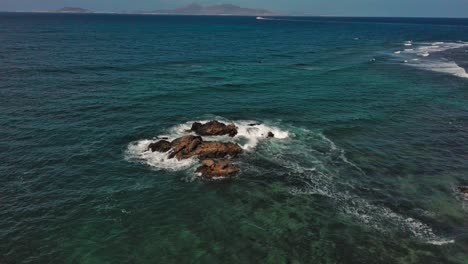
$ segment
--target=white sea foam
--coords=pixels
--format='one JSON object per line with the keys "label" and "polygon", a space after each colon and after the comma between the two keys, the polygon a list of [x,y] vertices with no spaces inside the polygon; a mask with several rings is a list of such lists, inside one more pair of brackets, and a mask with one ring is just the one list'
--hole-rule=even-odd
{"label": "white sea foam", "polygon": [[427,225],[418,220],[411,217],[406,217],[397,213],[386,207],[382,206],[374,205],[364,199],[358,197],[354,197],[347,194],[338,194],[336,198],[339,200],[339,203],[343,204],[343,211],[347,214],[357,219],[367,226],[381,231],[385,233],[391,230],[396,230],[412,234],[412,236],[426,243],[437,245],[442,245],[455,242],[454,240],[442,238],[436,235],[430,226]]}
{"label": "white sea foam", "polygon": [[436,72],[444,73],[463,78],[468,78],[468,74],[465,69],[461,67],[453,61],[445,60],[424,61],[415,59],[412,59],[413,63],[407,64],[409,65],[420,68],[426,70],[428,70]]}
{"label": "white sea foam", "polygon": [[437,72],[444,73],[463,78],[468,78],[468,74],[465,69],[459,66],[456,62],[444,57],[440,55],[436,56],[430,56],[433,54],[439,54],[442,52],[453,49],[464,48],[468,48],[468,42],[460,42],[448,43],[444,42],[420,43],[405,42],[405,44],[411,43],[412,48],[408,48],[401,52],[394,52],[395,56],[403,57],[403,62],[411,66],[426,70]]}
{"label": "white sea foam", "polygon": [[255,121],[238,121],[233,123],[238,127],[238,133],[235,138],[243,138],[247,139],[247,143],[242,145],[243,148],[248,151],[252,150],[258,145],[260,141],[265,140],[269,132],[273,132],[275,139],[285,139],[289,137],[289,132],[285,131],[273,126],[267,126],[269,125],[255,123]]}
{"label": "white sea foam", "polygon": [[[254,149],[261,141],[266,139],[269,132],[273,133],[276,139],[284,139],[289,137],[290,135],[288,131],[284,131],[277,127],[264,124],[257,121],[247,120],[234,121],[220,120],[222,122],[229,124],[233,124],[237,127],[238,133],[235,137],[232,138],[227,136],[217,137],[203,137],[207,140],[211,140],[232,141],[239,143],[246,140],[246,143],[240,145],[245,150],[250,151]],[[178,125],[170,129],[171,134],[169,138],[176,138],[188,133],[193,123],[196,122],[205,123],[211,120],[198,120],[196,121],[190,121],[183,124]]]}
{"label": "white sea foam", "polygon": [[[347,171],[354,171],[366,176],[365,172],[352,162],[346,158],[345,151],[338,146],[330,139],[320,133],[316,133],[303,129],[292,129],[297,135],[277,127],[248,120],[244,120],[231,122],[220,119],[225,123],[234,123],[238,128],[238,134],[232,138],[227,136],[219,137],[204,137],[205,140],[217,140],[238,142],[247,151],[255,149],[267,136],[269,131],[275,135],[275,139],[269,140],[272,144],[265,145],[266,149],[261,149],[269,160],[285,168],[289,176],[296,176],[304,185],[290,189],[293,195],[307,195],[314,194],[328,197],[334,201],[338,210],[364,225],[384,233],[399,232],[405,232],[410,234],[418,240],[435,245],[442,245],[455,242],[453,240],[442,238],[435,234],[430,226],[414,218],[397,213],[382,205],[375,204],[351,192],[355,188],[349,183],[344,183],[337,176],[341,167],[335,164],[341,163]],[[158,140],[156,139],[144,139],[129,144],[126,155],[127,159],[144,163],[157,169],[174,171],[183,170],[193,167],[197,163],[197,159],[191,159],[179,161],[175,159],[168,159],[166,153],[148,151],[148,145]],[[165,137],[171,140],[184,135],[190,134],[189,129],[195,120],[168,128],[166,135],[159,137]],[[203,123],[209,120],[197,120]]]}
{"label": "white sea foam", "polygon": [[400,214],[394,212],[390,209],[381,205],[374,205],[365,199],[348,192],[340,192],[335,189],[333,177],[327,175],[315,173],[311,174],[310,181],[303,186],[306,188],[294,189],[290,193],[297,195],[315,194],[329,197],[335,201],[338,210],[346,215],[351,217],[369,228],[371,228],[383,233],[402,232],[408,233],[423,242],[435,245],[442,245],[450,243],[454,243],[454,240],[440,237],[434,233],[431,227],[411,217],[406,217]]}
{"label": "white sea foam", "polygon": [[176,160],[175,158],[171,159],[168,158],[169,153],[152,152],[148,150],[148,146],[152,143],[159,141],[157,140],[151,140],[145,139],[130,143],[127,150],[126,155],[127,160],[138,161],[144,163],[157,169],[163,170],[176,171],[184,170],[190,167],[196,163],[195,159]]}
{"label": "white sea foam", "polygon": [[430,55],[428,52],[424,52],[422,53],[418,53],[418,56],[427,57]]}
{"label": "white sea foam", "polygon": [[[307,165],[301,165],[301,161],[284,160],[284,166],[293,173],[299,175],[303,181],[303,187],[291,188],[291,193],[297,195],[309,195],[311,194],[325,196],[331,198],[335,203],[338,210],[354,219],[364,225],[383,233],[403,232],[411,234],[415,238],[424,242],[436,245],[442,245],[455,242],[453,240],[440,237],[436,235],[430,226],[414,218],[397,213],[388,208],[383,205],[374,204],[367,200],[351,192],[354,188],[351,184],[343,182],[335,176],[335,168],[328,166],[330,159],[335,165],[337,159],[350,166],[348,170],[354,169],[364,176],[366,175],[364,171],[347,159],[344,150],[337,146],[333,141],[321,134],[319,134],[317,138],[326,145],[328,145],[328,151],[321,151],[320,154],[308,155],[304,153],[299,154],[303,156],[307,155],[307,159],[316,159],[314,168]],[[317,159],[315,155],[323,155],[323,157]]]}
{"label": "white sea foam", "polygon": [[[171,127],[164,135],[160,135],[155,139],[145,139],[130,143],[127,149],[126,156],[127,160],[142,162],[157,169],[175,171],[185,170],[197,163],[196,158],[182,160],[172,159],[168,158],[169,153],[152,152],[148,150],[150,144],[158,141],[163,138],[170,141],[185,135],[195,134],[189,130],[194,122],[206,123],[211,120],[199,120],[195,121],[191,121]],[[290,136],[289,132],[280,129],[274,126],[270,126],[254,121],[241,120],[232,122],[220,119],[227,124],[233,123],[238,129],[238,134],[234,137],[225,136],[207,137],[202,137],[208,141],[220,141],[227,142],[229,141],[239,143],[245,151],[253,151],[261,141],[266,140],[269,132],[273,133],[275,139],[285,139]]]}

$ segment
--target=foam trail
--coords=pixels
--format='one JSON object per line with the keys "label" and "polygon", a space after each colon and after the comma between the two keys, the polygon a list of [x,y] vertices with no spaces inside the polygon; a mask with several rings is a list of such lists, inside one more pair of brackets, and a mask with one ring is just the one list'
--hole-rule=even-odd
{"label": "foam trail", "polygon": [[[343,164],[349,165],[349,169],[354,169],[365,175],[364,171],[346,158],[344,150],[340,148],[331,140],[319,132],[318,137],[324,143],[328,145],[328,151],[319,153],[325,153],[316,167],[311,168],[306,165],[301,165],[300,159],[295,162],[290,160],[284,161],[282,165],[294,174],[299,176],[304,184],[300,187],[291,188],[291,193],[295,195],[307,195],[314,194],[328,197],[333,200],[338,210],[364,225],[383,233],[392,233],[396,231],[401,232],[409,233],[415,238],[429,244],[438,245],[442,245],[450,243],[454,243],[454,240],[442,238],[436,235],[431,227],[414,218],[404,216],[394,212],[385,206],[373,204],[367,200],[351,192],[355,187],[348,183],[340,181],[335,174],[339,173],[332,167],[323,167],[323,165],[331,163],[328,159],[335,161],[337,156]],[[307,155],[307,159],[310,159],[309,155],[303,153],[300,155]]]}
{"label": "foam trail", "polygon": [[401,57],[406,64],[407,65],[426,70],[448,74],[458,77],[464,78],[468,78],[468,74],[464,68],[459,66],[455,61],[445,58],[442,52],[454,49],[466,48],[468,47],[468,43],[466,42],[447,43],[443,42],[419,43],[405,42],[404,46],[412,46],[412,48],[407,48],[400,52],[394,52],[395,56]]}
{"label": "foam trail", "polygon": [[178,171],[187,169],[196,163],[195,159],[176,160],[175,158],[171,159],[168,158],[168,153],[152,152],[148,150],[149,144],[159,141],[157,140],[138,140],[140,141],[133,142],[129,144],[126,154],[126,159],[130,161],[139,161],[160,170]]}

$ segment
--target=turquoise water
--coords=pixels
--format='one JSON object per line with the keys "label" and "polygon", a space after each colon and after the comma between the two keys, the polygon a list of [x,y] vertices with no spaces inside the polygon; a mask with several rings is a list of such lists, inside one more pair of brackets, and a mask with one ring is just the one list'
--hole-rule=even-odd
{"label": "turquoise water", "polygon": [[[0,263],[468,263],[468,205],[455,190],[458,185],[468,185],[468,24],[468,19],[369,19],[306,18],[267,20],[237,17],[205,17],[92,15],[0,14]],[[261,124],[256,132],[242,134],[234,139],[245,147],[246,153],[237,162],[243,167],[240,175],[232,181],[204,182],[193,177],[197,162],[176,163],[143,151],[159,135],[174,137],[183,133],[185,125],[193,121],[218,119],[236,123],[243,130],[251,121]],[[257,131],[275,130],[278,139],[260,141]]]}

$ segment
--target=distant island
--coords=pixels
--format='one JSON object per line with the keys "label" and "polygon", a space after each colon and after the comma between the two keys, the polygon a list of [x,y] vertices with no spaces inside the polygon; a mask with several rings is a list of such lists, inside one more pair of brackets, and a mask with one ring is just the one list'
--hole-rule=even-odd
{"label": "distant island", "polygon": [[191,4],[179,8],[168,10],[158,10],[146,13],[157,14],[180,15],[225,15],[248,16],[270,16],[279,15],[268,10],[262,9],[257,9],[245,8],[230,4],[221,4],[206,6],[201,5],[197,4]]}
{"label": "distant island", "polygon": [[58,10],[55,12],[64,13],[92,13],[92,11],[85,9],[77,7],[65,7],[63,8]]}
{"label": "distant island", "polygon": [[[198,4],[192,4],[178,8],[165,10],[144,11],[126,12],[113,12],[111,13],[133,14],[142,14],[165,15],[201,15],[224,16],[276,16],[280,15],[265,9],[258,9],[246,8],[230,4],[223,4],[209,5],[205,6]],[[57,13],[101,13],[99,12],[94,12],[90,10],[78,7],[65,7],[58,10],[48,12]],[[105,13],[109,13],[111,12],[103,12]]]}

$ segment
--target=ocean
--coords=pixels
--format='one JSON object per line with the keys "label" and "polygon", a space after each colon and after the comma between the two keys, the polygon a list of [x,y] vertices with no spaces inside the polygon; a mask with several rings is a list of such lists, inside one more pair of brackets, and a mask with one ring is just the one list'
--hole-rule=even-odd
{"label": "ocean", "polygon": [[[253,17],[167,16],[136,15],[0,13],[0,263],[393,263],[468,263],[468,203],[456,187],[468,185],[468,19],[392,18],[279,17],[260,20]],[[193,121],[219,120],[237,125],[240,134],[233,138],[246,152],[234,161],[241,166],[241,173],[231,180],[205,181],[196,176],[197,160],[176,161],[163,154],[147,152],[147,147],[159,137],[175,138],[184,134]],[[276,136],[266,140],[264,135],[271,131]]]}

